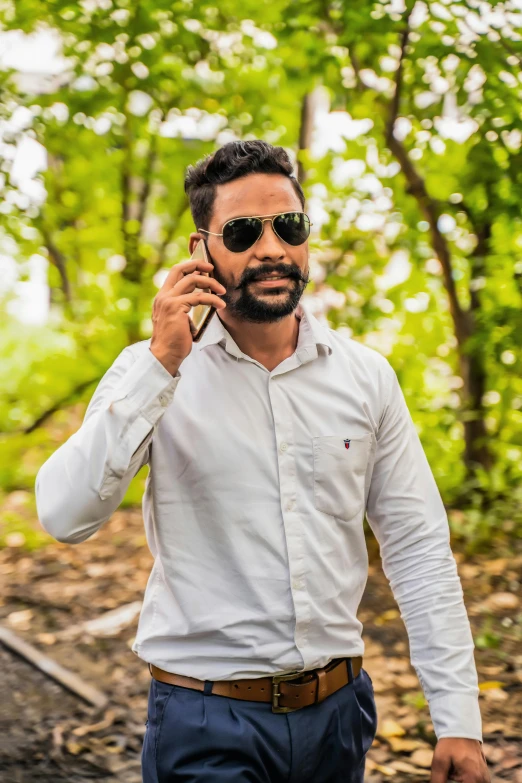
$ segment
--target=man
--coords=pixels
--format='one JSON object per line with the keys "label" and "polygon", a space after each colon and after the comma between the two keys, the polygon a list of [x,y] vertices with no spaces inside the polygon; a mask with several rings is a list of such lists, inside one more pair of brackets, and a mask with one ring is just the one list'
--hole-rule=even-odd
{"label": "man", "polygon": [[[365,755],[375,736],[377,718],[371,680],[362,665],[361,623],[355,617],[367,578],[367,554],[363,530],[364,513],[380,543],[384,568],[406,623],[413,662],[428,700],[437,739],[431,781],[479,783],[490,780],[481,746],[481,721],[471,633],[449,539],[444,507],[393,369],[380,353],[322,326],[299,301],[308,281],[308,222],[302,193],[284,149],[257,140],[229,143],[188,170],[185,182],[196,230],[190,237],[189,250],[204,239],[212,263],[186,261],[173,266],[154,301],[152,338],[125,348],[105,375],[90,402],[81,428],[41,467],[36,480],[38,512],[43,527],[60,542],[78,543],[90,537],[117,509],[133,476],[146,462],[150,468],[143,504],[147,540],[154,559],[133,651],[148,663],[152,675],[142,761],[144,783],[280,782],[331,783],[363,780]],[[189,312],[197,303],[213,305],[217,310],[201,340],[194,343]]]}

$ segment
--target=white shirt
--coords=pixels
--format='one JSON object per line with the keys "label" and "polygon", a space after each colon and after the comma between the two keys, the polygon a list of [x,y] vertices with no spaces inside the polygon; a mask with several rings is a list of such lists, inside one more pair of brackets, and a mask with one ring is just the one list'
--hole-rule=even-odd
{"label": "white shirt", "polygon": [[298,342],[295,352],[271,371],[239,349],[217,314],[174,378],[152,354],[148,339],[125,348],[102,379],[87,409],[83,424],[41,467],[36,478],[37,509],[42,527],[60,542],[79,543],[92,536],[119,506],[134,475],[146,462],[150,468],[143,500],[145,531],[154,562],[146,589],[133,651],[142,659],[171,672],[207,680],[251,678],[325,666],[332,658],[363,655],[362,626],[356,615],[367,578],[368,557],[363,530],[364,513],[380,544],[384,571],[389,580],[409,636],[411,660],[428,701],[436,735],[482,739],[473,641],[449,537],[446,511],[392,366],[379,352],[321,325],[301,302]]}

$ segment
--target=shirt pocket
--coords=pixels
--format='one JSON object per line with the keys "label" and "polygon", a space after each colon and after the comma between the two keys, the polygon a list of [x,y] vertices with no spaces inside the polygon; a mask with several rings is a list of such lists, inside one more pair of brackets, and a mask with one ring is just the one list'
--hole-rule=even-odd
{"label": "shirt pocket", "polygon": [[352,519],[363,507],[365,500],[365,479],[372,439],[372,433],[368,433],[363,436],[350,439],[349,448],[346,448],[345,441],[340,436],[319,436],[313,438],[314,486],[314,504],[319,511],[344,520]]}

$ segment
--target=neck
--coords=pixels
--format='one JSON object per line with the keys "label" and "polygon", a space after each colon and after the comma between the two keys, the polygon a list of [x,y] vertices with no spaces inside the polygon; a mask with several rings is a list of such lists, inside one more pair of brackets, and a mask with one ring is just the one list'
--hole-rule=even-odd
{"label": "neck", "polygon": [[279,321],[271,323],[253,323],[230,317],[225,310],[217,314],[227,330],[243,353],[260,362],[268,369],[272,369],[289,356],[293,354],[297,346],[299,330],[299,319],[295,311]]}

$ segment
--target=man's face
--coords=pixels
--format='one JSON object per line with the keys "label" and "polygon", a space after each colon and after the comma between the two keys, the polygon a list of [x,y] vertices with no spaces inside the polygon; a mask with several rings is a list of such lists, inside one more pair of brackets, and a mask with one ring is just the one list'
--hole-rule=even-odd
{"label": "man's face", "polygon": [[[210,258],[214,266],[213,275],[228,291],[221,297],[228,305],[224,313],[251,322],[262,323],[278,321],[295,310],[309,280],[308,241],[298,246],[289,245],[277,236],[270,222],[265,221],[262,235],[252,247],[240,253],[231,252],[224,246],[222,237],[201,233],[191,233],[190,246],[191,253],[199,237],[206,240]],[[236,217],[268,215],[294,211],[302,212],[302,206],[289,178],[283,175],[255,173],[217,186],[209,232],[222,233],[224,223]],[[257,278],[276,273],[287,278],[271,285],[263,285]]]}

